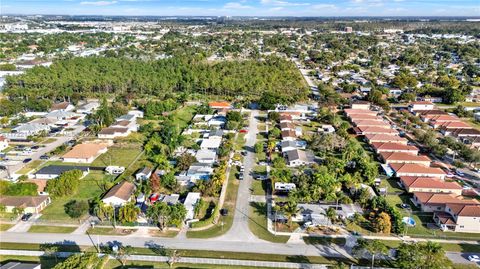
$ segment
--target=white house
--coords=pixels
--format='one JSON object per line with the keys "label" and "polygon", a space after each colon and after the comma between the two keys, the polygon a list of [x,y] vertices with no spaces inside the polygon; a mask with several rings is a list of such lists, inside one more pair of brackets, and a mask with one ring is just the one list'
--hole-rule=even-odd
{"label": "white house", "polygon": [[286,155],[287,162],[288,166],[295,167],[303,165],[313,164],[314,160],[313,156],[305,151],[296,149],[292,150],[285,153]]}
{"label": "white house", "polygon": [[212,150],[216,152],[220,146],[223,139],[215,137],[213,138],[203,139],[200,146],[200,149],[205,149]]}
{"label": "white house", "polygon": [[23,124],[16,127],[12,130],[15,133],[23,134],[28,136],[32,135],[36,135],[43,131],[45,132],[49,132],[50,131],[50,127],[47,125],[40,124],[34,123],[26,123],[28,124]]}
{"label": "white house", "polygon": [[106,204],[108,204],[117,207],[122,206],[129,202],[130,201],[135,190],[135,186],[134,184],[127,181],[122,181],[122,182],[116,185],[109,190],[102,199],[102,201]]}
{"label": "white house", "polygon": [[410,112],[421,111],[428,110],[432,110],[434,109],[434,105],[432,102],[426,101],[416,101],[418,102],[413,102],[409,104],[408,108]]}
{"label": "white house", "polygon": [[144,116],[144,112],[143,112],[139,110],[131,110],[126,114],[131,115],[135,116],[137,118],[143,118]]}
{"label": "white house", "polygon": [[142,169],[138,171],[135,175],[136,180],[145,180],[149,179],[152,174],[152,169],[147,167],[143,167]]}
{"label": "white house", "polygon": [[86,114],[90,114],[97,109],[100,105],[101,104],[97,101],[90,101],[92,102],[88,102],[77,108],[77,113]]}
{"label": "white house", "polygon": [[186,216],[186,220],[191,220],[195,218],[195,207],[197,203],[200,199],[200,193],[196,192],[189,192],[186,197],[184,203],[185,208],[187,212]]}
{"label": "white house", "polygon": [[56,103],[51,106],[50,110],[51,112],[59,110],[64,111],[72,111],[76,108],[73,105],[68,102],[62,102],[60,103]]}
{"label": "white house", "polygon": [[215,163],[217,159],[216,153],[217,152],[209,149],[201,149],[196,152],[195,157],[199,163],[206,163],[211,164]]}

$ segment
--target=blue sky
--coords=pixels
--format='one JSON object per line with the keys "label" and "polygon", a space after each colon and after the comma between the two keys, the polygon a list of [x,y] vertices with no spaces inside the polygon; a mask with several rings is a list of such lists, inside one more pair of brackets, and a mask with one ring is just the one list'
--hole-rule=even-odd
{"label": "blue sky", "polygon": [[239,16],[424,16],[480,16],[480,0],[197,0],[196,0],[0,0],[0,14],[47,14],[86,15],[155,15],[162,16],[185,15],[193,15],[218,16],[222,15]]}

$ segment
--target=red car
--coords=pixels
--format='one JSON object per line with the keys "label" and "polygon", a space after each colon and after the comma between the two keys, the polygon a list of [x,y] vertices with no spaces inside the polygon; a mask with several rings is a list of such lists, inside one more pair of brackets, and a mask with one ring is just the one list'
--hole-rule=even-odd
{"label": "red car", "polygon": [[155,193],[151,195],[149,199],[150,199],[150,201],[152,204],[156,202],[159,198],[159,194]]}
{"label": "red car", "polygon": [[243,133],[248,133],[248,130],[242,129],[238,132]]}

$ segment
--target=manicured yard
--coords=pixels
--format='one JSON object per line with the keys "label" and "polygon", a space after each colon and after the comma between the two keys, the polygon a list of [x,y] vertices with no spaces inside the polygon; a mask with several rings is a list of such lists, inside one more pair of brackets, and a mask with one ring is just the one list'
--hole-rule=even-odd
{"label": "manicured yard", "polygon": [[265,203],[250,203],[249,226],[251,232],[261,239],[276,243],[285,243],[289,240],[289,236],[276,236],[270,233],[267,228],[267,209]]}
{"label": "manicured yard", "polygon": [[166,237],[171,238],[175,237],[178,233],[180,231],[174,230],[159,231],[161,230],[159,229],[152,229],[150,230],[149,231],[149,235],[153,237]]}
{"label": "manicured yard", "polygon": [[189,122],[190,122],[194,115],[196,110],[196,106],[184,106],[172,112],[172,118],[175,124],[181,129],[183,129],[188,126]]}
{"label": "manicured yard", "polygon": [[16,172],[16,174],[20,174],[22,175],[26,174],[32,170],[38,167],[42,162],[41,160],[35,160],[30,162],[21,169]]}
{"label": "manicured yard", "polygon": [[41,220],[55,221],[75,223],[78,223],[78,220],[72,219],[65,213],[64,208],[65,204],[72,200],[81,200],[88,201],[88,200],[101,195],[106,191],[103,184],[109,181],[108,176],[106,176],[100,171],[91,171],[86,177],[80,180],[80,185],[77,193],[69,197],[64,197],[60,198],[52,199],[52,203],[45,208],[42,212]]}
{"label": "manicured yard", "polygon": [[34,225],[27,231],[30,233],[72,233],[74,230],[75,232],[76,227],[55,226],[44,225]]}
{"label": "manicured yard", "polygon": [[113,146],[109,148],[107,152],[98,157],[91,165],[94,166],[100,166],[100,167],[112,165],[127,167],[129,165],[133,162],[135,158],[142,150],[140,145],[134,146],[126,148]]}
{"label": "manicured yard", "polygon": [[111,227],[96,227],[94,228],[89,228],[87,231],[88,234],[111,235],[128,235],[136,231],[136,229],[118,229]]}

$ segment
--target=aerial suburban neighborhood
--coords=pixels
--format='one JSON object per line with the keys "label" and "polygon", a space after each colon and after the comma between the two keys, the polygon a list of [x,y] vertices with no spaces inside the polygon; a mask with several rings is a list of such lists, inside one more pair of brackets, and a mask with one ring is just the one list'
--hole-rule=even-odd
{"label": "aerial suburban neighborhood", "polygon": [[[0,269],[37,268],[479,268],[480,261],[480,23],[477,17],[308,17],[201,16],[197,17],[28,15],[18,12],[0,17]],[[118,1],[95,1],[82,4],[106,8]],[[263,6],[287,7],[284,1],[261,1]],[[256,9],[246,1],[224,5]],[[293,9],[307,3],[288,2]]]}

